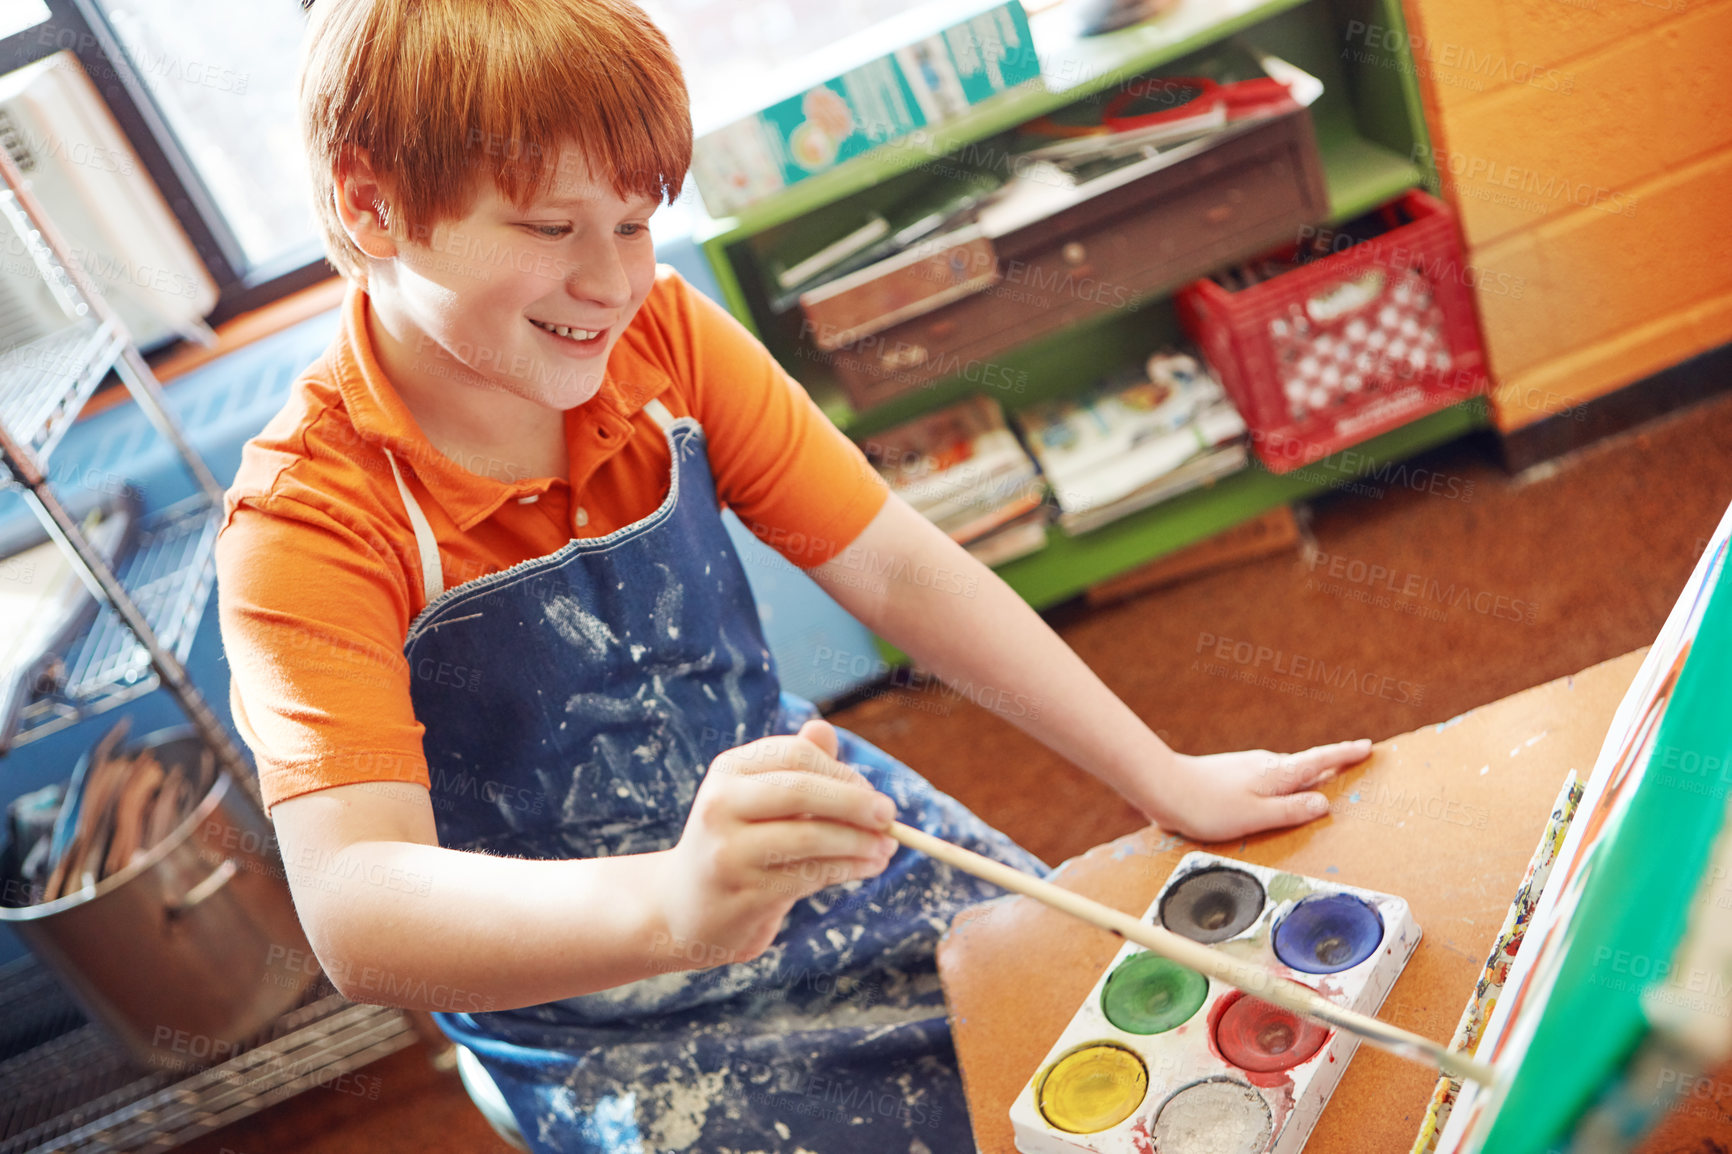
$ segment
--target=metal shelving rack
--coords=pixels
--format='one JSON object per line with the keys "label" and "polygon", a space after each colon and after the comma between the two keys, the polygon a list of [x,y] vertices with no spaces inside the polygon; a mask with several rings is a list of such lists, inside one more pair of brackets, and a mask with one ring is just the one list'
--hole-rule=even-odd
{"label": "metal shelving rack", "polygon": [[[13,746],[45,736],[162,686],[170,692],[224,768],[257,796],[251,767],[183,667],[214,583],[214,544],[223,508],[223,490],[167,411],[159,384],[120,322],[92,286],[4,149],[0,149],[0,215],[18,237],[68,318],[63,329],[0,353],[0,491],[16,486],[104,610],[67,648],[57,686],[25,706]],[[174,1147],[412,1044],[420,1037],[414,1018],[396,1009],[354,1003],[319,987],[219,1066],[188,1072],[142,1069],[104,1028],[86,1020],[47,970],[30,957],[0,970],[0,1152],[161,1150]],[[109,370],[117,374],[154,427],[177,450],[199,489],[195,496],[141,518],[133,550],[111,567],[54,494],[47,460]]]}
{"label": "metal shelving rack", "polygon": [[[68,319],[66,327],[0,355],[0,487],[16,486],[99,603],[107,607],[69,647],[60,684],[25,707],[13,745],[39,738],[162,686],[170,692],[222,765],[244,784],[252,775],[238,747],[189,678],[183,666],[214,581],[213,552],[224,492],[166,409],[158,382],[118,319],[91,285],[8,155],[0,149],[0,214],[21,242]],[[139,526],[138,545],[116,570],[103,559],[56,497],[48,475],[48,457],[109,370],[114,370],[159,433],[177,450],[200,491],[192,498],[146,517]]]}
{"label": "metal shelving rack", "polygon": [[319,982],[299,1004],[221,1064],[187,1074],[141,1068],[106,1030],[86,1020],[49,973],[28,957],[0,970],[0,1154],[104,1154],[173,1148],[316,1086],[342,1086],[341,1076],[415,1043],[421,1037],[404,1013],[382,1006],[350,1003]]}

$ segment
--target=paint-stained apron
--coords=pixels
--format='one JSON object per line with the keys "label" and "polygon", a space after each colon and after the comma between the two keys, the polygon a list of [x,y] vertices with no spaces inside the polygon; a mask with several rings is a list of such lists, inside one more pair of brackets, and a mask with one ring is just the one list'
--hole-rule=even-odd
{"label": "paint-stained apron", "polygon": [[[416,532],[429,601],[406,638],[415,714],[423,724],[439,838],[444,847],[540,859],[611,856],[664,850],[677,843],[704,771],[719,753],[769,735],[793,733],[817,711],[780,688],[748,583],[720,515],[702,429],[653,400],[647,407],[667,436],[673,464],[668,495],[654,513],[631,525],[445,591],[431,530],[398,471],[398,485]],[[669,972],[600,993],[508,1011],[436,1013],[441,1029],[474,1052],[502,1091],[535,1151],[847,1152],[947,1154],[975,1149],[935,967],[935,943],[956,912],[1001,891],[902,848],[879,878],[832,886],[796,903],[771,948],[752,961]],[[1043,864],[904,765],[847,731],[839,731],[841,757],[895,801],[900,820],[1019,868],[1045,874]],[[706,944],[669,942],[661,948],[710,961]]]}

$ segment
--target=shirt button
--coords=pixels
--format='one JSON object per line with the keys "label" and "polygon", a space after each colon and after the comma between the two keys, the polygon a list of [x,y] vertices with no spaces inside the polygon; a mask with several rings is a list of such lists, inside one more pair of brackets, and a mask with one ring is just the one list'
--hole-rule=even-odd
{"label": "shirt button", "polygon": [[574,513],[574,523],[580,528],[586,526],[589,521],[589,516],[585,507],[579,506]]}

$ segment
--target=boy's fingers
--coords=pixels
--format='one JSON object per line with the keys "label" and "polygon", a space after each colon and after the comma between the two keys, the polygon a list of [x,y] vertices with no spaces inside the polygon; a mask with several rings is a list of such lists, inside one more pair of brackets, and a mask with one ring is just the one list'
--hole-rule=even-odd
{"label": "boy's fingers", "polygon": [[1370,756],[1373,749],[1373,741],[1362,738],[1316,748],[1332,757],[1337,767],[1344,767],[1356,764]]}
{"label": "boy's fingers", "polygon": [[822,720],[814,719],[803,724],[796,737],[817,745],[830,759],[839,758],[839,738],[833,726]]}
{"label": "boy's fingers", "polygon": [[887,863],[887,859],[864,860],[849,858],[833,859],[811,859],[796,863],[790,863],[780,870],[768,870],[760,882],[763,887],[788,900],[799,900],[834,885],[875,877],[882,873]]}
{"label": "boy's fingers", "polygon": [[1289,810],[1288,824],[1298,824],[1316,819],[1329,812],[1329,802],[1325,795],[1315,792],[1290,795],[1284,799]]}
{"label": "boy's fingers", "polygon": [[810,816],[876,830],[885,828],[894,817],[895,807],[889,798],[873,789],[861,779],[856,782],[841,781],[820,775],[781,771],[751,775],[730,791],[729,809],[739,820],[760,822]]}
{"label": "boy's fingers", "polygon": [[1371,750],[1371,743],[1367,738],[1315,747],[1293,754],[1271,755],[1272,763],[1269,768],[1277,789],[1282,793],[1305,788],[1327,781],[1343,768],[1355,764],[1368,756]]}
{"label": "boy's fingers", "polygon": [[829,729],[833,739],[834,731],[825,723],[808,723],[798,735],[770,737],[725,752],[716,759],[715,768],[740,776],[752,776],[791,771],[802,772],[836,781],[866,784],[866,779],[854,768],[837,760],[819,744],[806,738],[807,729],[816,725]]}
{"label": "boy's fingers", "polygon": [[846,824],[827,821],[773,821],[760,824],[753,829],[754,844],[760,848],[761,859],[753,864],[758,868],[785,872],[788,866],[827,861],[859,861],[876,862],[886,860],[895,850],[897,844],[886,836]]}
{"label": "boy's fingers", "polygon": [[1281,828],[1300,824],[1314,820],[1326,814],[1329,809],[1328,799],[1322,793],[1304,792],[1266,799],[1266,811],[1270,820],[1264,828],[1268,829]]}

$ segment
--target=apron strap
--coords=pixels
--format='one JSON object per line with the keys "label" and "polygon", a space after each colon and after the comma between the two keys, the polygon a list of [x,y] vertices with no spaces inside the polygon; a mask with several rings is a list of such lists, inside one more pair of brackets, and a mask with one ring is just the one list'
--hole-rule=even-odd
{"label": "apron strap", "polygon": [[[443,574],[435,537],[421,507],[408,488],[393,454],[386,450],[386,456],[415,534],[421,565],[425,597],[429,604],[444,591]],[[663,430],[668,430],[677,420],[659,399],[653,398],[644,404],[644,409]]]}
{"label": "apron strap", "polygon": [[429,604],[444,592],[442,568],[435,537],[421,507],[408,488],[393,454],[385,449],[385,454],[415,534],[420,561],[425,598]]}

